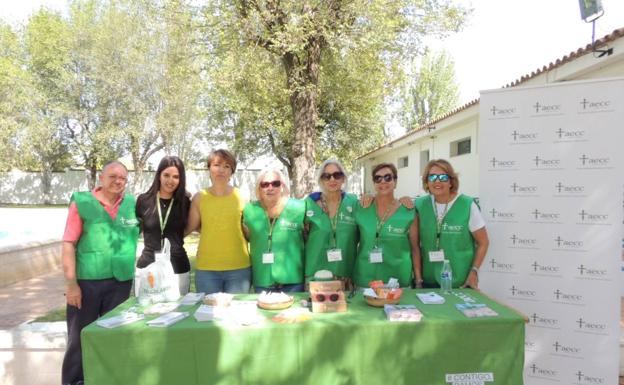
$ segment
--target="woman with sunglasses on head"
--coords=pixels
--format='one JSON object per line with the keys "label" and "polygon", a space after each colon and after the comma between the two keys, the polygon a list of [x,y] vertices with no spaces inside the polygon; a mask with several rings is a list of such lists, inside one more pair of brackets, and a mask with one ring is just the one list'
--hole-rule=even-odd
{"label": "woman with sunglasses on head", "polygon": [[144,240],[144,247],[136,264],[137,268],[145,268],[155,260],[154,253],[162,249],[164,237],[169,240],[171,247],[170,252],[173,269],[179,281],[180,293],[183,295],[189,292],[190,279],[189,275],[190,269],[190,263],[186,251],[183,246],[184,242],[184,229],[187,223],[190,204],[190,195],[185,188],[185,170],[183,162],[176,156],[165,156],[159,163],[152,185],[146,193],[139,195],[136,204],[136,215],[139,220]]}
{"label": "woman with sunglasses on head", "polygon": [[354,272],[354,282],[359,287],[368,287],[369,281],[380,280],[387,282],[389,278],[397,278],[401,287],[410,287],[412,280],[412,268],[418,253],[418,240],[414,209],[408,209],[397,200],[394,195],[397,182],[397,169],[392,163],[382,163],[375,166],[372,171],[372,176],[376,193],[374,203],[369,207],[359,209],[356,214],[356,221],[359,230],[360,240]]}
{"label": "woman with sunglasses on head", "polygon": [[305,212],[305,201],[289,198],[290,192],[284,176],[280,170],[263,170],[258,177],[255,190],[258,200],[247,204],[244,209],[243,214],[244,231],[249,241],[253,275],[253,284],[256,292],[269,291],[297,292],[304,290],[304,271],[303,267],[304,245],[303,233]]}
{"label": "woman with sunglasses on head", "polygon": [[327,270],[332,272],[334,276],[343,281],[348,289],[351,285],[353,268],[357,249],[358,231],[355,222],[355,214],[359,205],[357,197],[353,194],[348,194],[343,191],[347,176],[341,163],[334,159],[329,159],[322,163],[318,171],[318,183],[321,191],[311,193],[306,199],[306,222],[307,237],[305,248],[305,275],[308,280],[319,270]]}
{"label": "woman with sunglasses on head", "polygon": [[231,178],[235,171],[237,163],[235,157],[230,151],[223,149],[214,150],[209,156],[207,163],[212,183],[210,187],[199,192],[193,197],[187,230],[187,234],[195,230],[199,230],[200,234],[197,257],[195,280],[197,292],[212,293],[222,292],[233,293],[248,293],[250,288],[251,280],[250,260],[246,241],[243,234],[241,222],[242,210],[246,203],[238,189],[230,185]]}
{"label": "woman with sunglasses on head", "polygon": [[465,287],[478,288],[478,272],[487,252],[489,241],[484,220],[473,198],[458,193],[459,179],[451,164],[443,159],[431,160],[425,168],[422,178],[423,188],[430,194],[416,199],[417,221],[419,225],[420,259],[422,259],[422,272],[420,260],[415,265],[416,282],[419,287],[439,287],[440,272],[445,259],[450,261],[453,273],[452,287]]}

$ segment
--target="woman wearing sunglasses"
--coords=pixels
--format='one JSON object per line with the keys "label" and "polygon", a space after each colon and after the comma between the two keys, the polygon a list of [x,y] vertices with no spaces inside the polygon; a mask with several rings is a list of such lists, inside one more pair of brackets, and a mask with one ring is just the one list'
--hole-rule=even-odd
{"label": "woman wearing sunglasses", "polygon": [[[425,168],[422,178],[423,188],[430,194],[416,199],[415,203],[418,214],[420,254],[414,267],[418,287],[439,287],[440,271],[445,259],[450,261],[453,273],[453,287],[467,287],[478,288],[478,273],[487,251],[489,242],[484,220],[473,198],[458,193],[459,179],[451,164],[447,160],[440,159],[430,161]],[[420,259],[422,259],[422,272],[421,267]]]}
{"label": "woman wearing sunglasses", "polygon": [[374,203],[366,208],[360,208],[356,214],[356,223],[359,229],[360,241],[354,271],[354,283],[359,287],[368,287],[368,283],[373,280],[382,280],[386,283],[389,278],[397,278],[401,287],[409,287],[412,281],[413,262],[418,253],[418,246],[417,227],[415,223],[415,210],[401,205],[394,195],[397,182],[397,169],[392,163],[382,163],[375,166],[372,171],[372,176],[376,193]]}
{"label": "woman wearing sunglasses", "polygon": [[209,155],[207,163],[212,184],[210,188],[204,189],[196,194],[192,201],[187,233],[196,230],[200,230],[195,279],[196,291],[207,293],[225,292],[230,293],[248,293],[251,285],[251,275],[250,260],[246,241],[242,231],[241,220],[242,212],[245,202],[238,189],[229,184],[237,164],[235,157],[229,150],[219,149],[214,151]]}
{"label": "woman wearing sunglasses", "polygon": [[305,201],[289,198],[289,189],[283,174],[277,170],[263,170],[258,177],[255,190],[258,200],[247,204],[244,209],[243,214],[244,231],[249,241],[253,275],[253,284],[256,292],[269,291],[297,292],[303,290],[304,273],[303,265],[304,247],[303,232],[305,212]]}
{"label": "woman wearing sunglasses", "polygon": [[321,191],[311,193],[306,199],[306,227],[308,234],[305,246],[305,275],[308,279],[320,270],[329,270],[336,277],[344,282],[347,288],[351,286],[352,274],[357,249],[358,235],[357,227],[355,223],[355,214],[359,204],[356,196],[342,191],[347,178],[345,171],[341,163],[334,159],[328,159],[319,167],[317,180]]}

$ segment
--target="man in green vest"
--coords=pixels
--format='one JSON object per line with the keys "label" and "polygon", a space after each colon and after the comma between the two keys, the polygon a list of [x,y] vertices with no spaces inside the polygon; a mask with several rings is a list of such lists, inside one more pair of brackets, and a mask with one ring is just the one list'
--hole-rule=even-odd
{"label": "man in green vest", "polygon": [[127,299],[131,289],[139,228],[135,213],[135,199],[132,195],[124,193],[128,173],[126,167],[120,161],[112,161],[105,164],[99,177],[100,186],[89,192],[75,192],[71,198],[63,241],[62,258],[66,286],[68,342],[62,368],[62,384],[79,385],[84,384],[80,333],[83,328]]}

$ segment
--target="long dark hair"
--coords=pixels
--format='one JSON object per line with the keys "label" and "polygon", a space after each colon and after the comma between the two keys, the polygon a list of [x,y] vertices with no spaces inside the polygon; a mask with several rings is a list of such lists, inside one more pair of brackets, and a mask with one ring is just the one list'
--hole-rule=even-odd
{"label": "long dark hair", "polygon": [[164,156],[161,160],[158,166],[152,185],[145,194],[146,198],[146,206],[148,210],[156,210],[155,202],[157,193],[159,192],[161,186],[160,177],[163,171],[167,168],[172,167],[176,167],[179,173],[179,184],[173,195],[174,200],[179,202],[182,217],[185,225],[188,219],[188,206],[186,197],[190,197],[190,194],[186,190],[186,180],[184,164],[180,158],[176,156]]}

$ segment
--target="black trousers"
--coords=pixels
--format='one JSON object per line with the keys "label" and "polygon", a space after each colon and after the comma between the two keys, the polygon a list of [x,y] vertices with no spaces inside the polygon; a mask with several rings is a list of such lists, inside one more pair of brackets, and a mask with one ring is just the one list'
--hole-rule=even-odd
{"label": "black trousers", "polygon": [[82,361],[82,351],[80,337],[80,333],[83,328],[128,299],[132,284],[132,280],[120,282],[115,279],[106,279],[102,280],[77,280],[82,292],[82,302],[81,310],[73,306],[67,306],[67,325],[68,337],[67,346],[62,367],[62,384],[71,384],[84,379]]}

